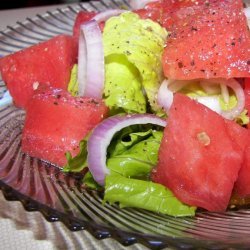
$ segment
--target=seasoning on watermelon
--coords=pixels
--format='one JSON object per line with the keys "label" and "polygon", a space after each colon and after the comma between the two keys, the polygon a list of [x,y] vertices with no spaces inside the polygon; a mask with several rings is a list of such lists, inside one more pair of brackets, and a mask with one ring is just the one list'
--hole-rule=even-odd
{"label": "seasoning on watermelon", "polygon": [[205,1],[202,5],[198,6],[188,7],[188,13],[181,16],[181,12],[185,12],[185,9],[178,10],[172,17],[173,24],[172,33],[167,43],[163,56],[163,66],[165,76],[175,79],[213,78],[250,77],[250,66],[249,62],[250,56],[250,33],[247,24],[246,17],[243,12],[243,5],[241,0],[225,0],[221,1]]}
{"label": "seasoning on watermelon", "polygon": [[47,84],[57,88],[66,89],[70,78],[71,69],[76,61],[76,54],[77,52],[75,44],[72,37],[67,35],[59,35],[49,40],[9,55],[0,59],[0,70],[3,79],[13,99],[16,106],[21,108],[25,108],[34,91],[38,86],[40,84]]}
{"label": "seasoning on watermelon", "polygon": [[35,93],[27,106],[25,123],[22,136],[22,151],[30,155],[50,162],[62,167],[66,164],[67,161],[65,155],[66,152],[70,152],[73,157],[79,152],[79,142],[99,123],[107,116],[108,110],[102,100],[92,99],[93,98],[72,97],[67,91],[50,87],[46,87],[44,88],[39,88]]}
{"label": "seasoning on watermelon", "polygon": [[243,160],[243,149],[238,145],[239,139],[233,139],[233,134],[241,132],[241,127],[231,121],[227,122],[218,114],[201,104],[181,94],[175,94],[173,105],[171,106],[168,119],[168,126],[165,127],[163,139],[159,151],[159,162],[152,176],[154,181],[164,185],[170,189],[181,201],[189,205],[200,207],[212,211],[226,211],[236,179]]}
{"label": "seasoning on watermelon", "polygon": [[224,0],[216,1],[212,0],[182,1],[171,1],[163,0],[155,3],[151,3],[142,10],[136,12],[143,18],[152,18],[159,21],[170,33],[163,56],[163,65],[165,77],[182,80],[202,78],[219,78],[250,77],[250,33],[247,25],[247,21],[243,11],[243,4],[241,0]]}

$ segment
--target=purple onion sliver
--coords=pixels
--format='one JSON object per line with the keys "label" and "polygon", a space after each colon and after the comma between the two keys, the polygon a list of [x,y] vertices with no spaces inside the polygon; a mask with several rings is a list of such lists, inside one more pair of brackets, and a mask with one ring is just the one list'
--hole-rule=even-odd
{"label": "purple onion sliver", "polygon": [[78,75],[79,91],[79,95],[89,97],[101,99],[103,94],[104,82],[105,75],[104,74],[104,55],[102,39],[102,34],[98,24],[95,20],[88,21],[90,22],[85,22],[81,27],[81,31],[79,41],[79,54]]}
{"label": "purple onion sliver", "polygon": [[121,130],[126,127],[133,125],[144,124],[152,124],[164,127],[166,126],[166,121],[154,115],[150,114],[135,114],[131,115],[118,115],[108,118],[98,125],[93,131],[90,137],[89,137],[87,149],[88,151],[88,165],[89,169],[92,174],[95,181],[101,185],[104,185],[105,175],[109,174],[109,171],[106,165],[106,157],[107,149],[115,133]]}
{"label": "purple onion sliver", "polygon": [[83,28],[81,25],[80,30],[79,42],[78,53],[78,92],[80,96],[83,96],[86,84],[87,78],[87,73],[86,75],[87,67],[87,52],[86,43],[83,32]]}
{"label": "purple onion sliver", "polygon": [[13,101],[13,100],[9,92],[10,91],[6,91],[3,96],[0,100],[0,107],[6,106],[11,104]]}
{"label": "purple onion sliver", "polygon": [[131,0],[129,1],[130,7],[134,10],[144,8],[146,4],[150,3],[151,2],[155,2],[159,0]]}
{"label": "purple onion sliver", "polygon": [[124,12],[125,12],[125,10],[117,9],[110,9],[99,13],[91,19],[94,20],[95,20],[99,23],[105,21],[111,17],[116,16]]}

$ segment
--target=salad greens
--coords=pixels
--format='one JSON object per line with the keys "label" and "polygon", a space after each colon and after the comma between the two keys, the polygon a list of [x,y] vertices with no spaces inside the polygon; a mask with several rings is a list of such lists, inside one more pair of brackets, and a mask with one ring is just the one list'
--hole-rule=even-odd
{"label": "salad greens", "polygon": [[66,172],[81,172],[86,166],[87,168],[87,141],[88,140],[84,139],[80,142],[80,150],[78,154],[74,157],[73,158],[70,152],[66,152],[67,164],[64,166],[63,171]]}
{"label": "salad greens", "polygon": [[[107,166],[110,170],[110,174],[106,176],[104,190],[104,202],[117,203],[122,207],[132,207],[143,208],[152,211],[175,216],[181,216],[194,215],[196,208],[187,206],[182,203],[173,195],[171,191],[159,184],[154,183],[150,181],[150,177],[152,170],[157,163],[158,159],[158,152],[162,138],[163,132],[150,126],[134,125],[123,129],[114,135],[113,139],[107,151]],[[81,141],[81,152],[74,158],[68,155],[68,163],[62,171],[78,172],[86,167],[87,152],[86,143],[86,140]],[[90,172],[83,177],[83,183],[90,188],[98,189],[102,189],[94,180]]]}
{"label": "salad greens", "polygon": [[156,212],[173,216],[190,216],[195,214],[195,207],[190,207],[180,202],[173,194],[169,189],[167,189],[162,185],[148,181],[133,179],[126,178],[120,175],[111,174],[106,177],[105,193],[104,200],[110,202],[111,204],[118,201],[121,208],[126,207],[134,207],[141,208]]}
{"label": "salad greens", "polygon": [[110,108],[112,113],[118,113],[119,110],[124,111],[127,113],[146,113],[146,98],[143,93],[142,90],[140,75],[136,67],[128,61],[126,57],[121,55],[113,54],[106,57],[105,64],[105,82],[104,97],[106,105]]}
{"label": "salad greens", "polygon": [[77,96],[78,94],[78,85],[77,76],[78,66],[79,65],[75,64],[72,69],[71,72],[70,80],[68,86],[68,90],[73,96]]}
{"label": "salad greens", "polygon": [[[122,113],[145,113],[149,110],[147,103],[149,103],[153,112],[161,115],[161,109],[156,103],[156,98],[158,90],[163,78],[161,63],[161,56],[167,35],[167,31],[158,24],[148,19],[144,20],[140,19],[138,15],[130,12],[125,12],[119,16],[110,18],[105,25],[103,33],[103,41],[105,60],[105,73],[104,98],[106,105],[111,109],[111,114]],[[112,141],[107,150],[107,158],[106,163],[109,170],[110,174],[106,176],[104,187],[99,186],[88,171],[84,176],[83,183],[90,188],[99,190],[104,188],[104,202],[117,203],[122,207],[135,207],[175,216],[179,216],[194,215],[196,208],[183,204],[174,196],[170,190],[159,184],[154,183],[150,181],[150,175],[158,160],[158,152],[162,138],[163,132],[151,126],[134,125],[126,128],[115,134]],[[74,157],[69,153],[66,154],[68,162],[62,171],[69,172],[80,172],[87,167],[87,137],[80,142],[80,151],[78,155]],[[71,77],[68,89],[73,95],[77,95],[78,91],[77,74],[77,65],[75,65],[72,71]]]}
{"label": "salad greens", "polygon": [[[149,180],[149,176],[153,167],[156,165],[158,158],[158,152],[163,133],[164,132],[150,129],[144,132],[131,132],[132,127],[127,127],[129,128],[124,129],[114,138],[109,147],[107,151],[108,151],[107,167],[113,172],[129,178],[137,178],[147,180]],[[136,126],[138,131],[142,131],[141,126]]]}
{"label": "salad greens", "polygon": [[148,19],[142,21],[137,14],[130,12],[126,12],[118,16],[111,18],[106,22],[103,33],[103,40],[105,59],[105,71],[106,75],[104,92],[107,105],[113,108],[121,108],[130,112],[134,112],[143,113],[146,108],[146,101],[144,95],[144,91],[154,112],[160,109],[156,103],[155,99],[161,82],[163,78],[161,63],[161,58],[168,32],[158,24]]}
{"label": "salad greens", "polygon": [[[137,14],[130,12],[126,12],[118,16],[108,19],[103,30],[103,43],[105,59],[105,70],[104,99],[106,104],[110,109],[112,114],[123,112],[128,113],[147,113],[147,100],[148,100],[152,110],[161,113],[161,108],[157,105],[156,98],[159,86],[163,79],[161,63],[161,58],[168,32],[157,23],[148,19],[142,21]],[[74,96],[78,94],[77,71],[77,66],[74,66],[71,75],[68,91]]]}

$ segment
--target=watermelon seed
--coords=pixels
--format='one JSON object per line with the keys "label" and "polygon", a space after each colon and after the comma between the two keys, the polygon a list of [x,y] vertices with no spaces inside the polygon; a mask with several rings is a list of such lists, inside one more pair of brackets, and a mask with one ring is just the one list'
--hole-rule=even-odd
{"label": "watermelon seed", "polygon": [[33,90],[37,90],[39,86],[39,82],[37,81],[33,83]]}
{"label": "watermelon seed", "polygon": [[206,132],[200,132],[202,133],[198,133],[197,136],[198,141],[205,146],[208,146],[210,143],[210,137],[208,136]]}

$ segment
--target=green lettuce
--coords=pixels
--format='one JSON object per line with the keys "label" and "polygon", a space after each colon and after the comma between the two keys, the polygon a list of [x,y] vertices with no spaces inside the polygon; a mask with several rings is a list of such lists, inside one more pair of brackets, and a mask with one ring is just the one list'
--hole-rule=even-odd
{"label": "green lettuce", "polygon": [[[105,25],[103,33],[103,39],[105,59],[105,69],[106,75],[104,91],[107,105],[114,109],[120,108],[128,112],[135,112],[142,113],[146,108],[146,100],[143,96],[144,92],[153,110],[157,111],[160,109],[156,103],[155,98],[163,77],[161,62],[161,57],[167,35],[166,30],[156,23],[149,19],[145,20],[139,18],[137,14],[130,12],[125,12],[119,16],[110,18]],[[119,97],[116,96],[119,92]]]}
{"label": "green lettuce", "polygon": [[88,171],[84,176],[82,181],[84,184],[85,185],[89,188],[91,189],[98,190],[102,191],[103,189],[104,188],[100,186],[94,179],[91,173]]}
{"label": "green lettuce", "polygon": [[120,175],[114,174],[110,174],[106,178],[104,201],[112,204],[118,202],[121,208],[128,207],[134,207],[146,209],[152,211],[159,213],[166,214],[173,216],[194,216],[196,208],[188,206],[180,202],[173,194],[170,190],[159,184],[148,181],[133,179],[126,178]]}
{"label": "green lettuce", "polygon": [[[150,177],[152,170],[156,165],[158,160],[158,153],[163,134],[159,128],[151,125],[134,125],[123,129],[115,135],[107,150],[107,160],[106,164],[110,171],[110,174],[106,176],[104,190],[104,202],[117,203],[122,207],[134,207],[141,208],[160,213],[176,216],[181,216],[194,215],[195,211],[195,207],[190,207],[182,203],[174,196],[170,190],[159,184],[150,181]],[[63,168],[65,172],[80,172],[87,166],[86,162],[87,158],[87,138],[81,141],[79,154],[74,157],[67,153],[68,164]],[[91,173],[87,172],[84,176],[82,181],[87,187],[98,190],[104,189],[95,182]]]}
{"label": "green lettuce", "polygon": [[105,64],[105,82],[104,97],[106,105],[112,109],[113,113],[121,109],[127,113],[146,113],[146,99],[142,91],[142,87],[139,73],[135,66],[129,62],[125,56],[113,54],[106,57]]}
{"label": "green lettuce", "polygon": [[131,132],[127,129],[120,134],[120,136],[113,141],[108,149],[108,153],[109,157],[107,160],[107,166],[112,172],[117,173],[125,177],[132,178],[137,178],[141,179],[148,180],[152,169],[156,165],[158,158],[158,152],[163,133],[164,132],[150,129],[144,132]]}
{"label": "green lettuce", "polygon": [[78,94],[78,85],[77,76],[78,66],[79,65],[75,64],[72,69],[71,72],[70,80],[68,84],[68,92],[70,92],[73,96],[77,96]]}
{"label": "green lettuce", "polygon": [[78,154],[74,157],[73,158],[70,152],[66,152],[65,157],[66,155],[67,160],[67,164],[63,167],[63,172],[81,172],[86,166],[87,168],[87,140],[85,139],[80,142],[80,150]]}

